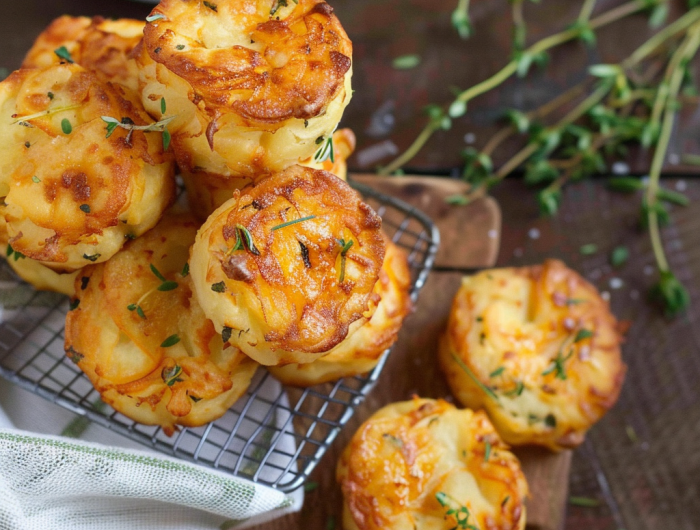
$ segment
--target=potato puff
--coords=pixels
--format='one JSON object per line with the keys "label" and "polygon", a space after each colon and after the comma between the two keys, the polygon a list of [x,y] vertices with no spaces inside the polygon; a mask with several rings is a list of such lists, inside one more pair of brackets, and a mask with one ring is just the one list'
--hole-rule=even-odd
{"label": "potato puff", "polygon": [[13,249],[58,271],[73,271],[91,263],[105,261],[120,249],[127,238],[137,236],[154,226],[174,197],[174,166],[171,156],[164,152],[161,132],[128,131],[118,126],[109,135],[102,115],[144,127],[152,122],[137,101],[129,99],[129,91],[117,85],[100,82],[94,74],[75,64],[63,64],[41,69],[24,69],[15,72],[0,84],[0,194],[6,204],[4,214],[10,243]]}
{"label": "potato puff", "polygon": [[392,404],[379,410],[361,425],[342,454],[338,463],[336,475],[344,496],[343,525],[344,530],[396,529],[429,530],[464,528],[521,530],[525,528],[526,518],[524,500],[528,493],[527,484],[517,459],[500,439],[483,411],[459,410],[443,400],[416,399]]}
{"label": "potato puff", "polygon": [[171,130],[178,163],[184,173],[202,172],[223,177],[251,177],[281,170],[313,155],[317,149],[317,140],[330,137],[351,97],[350,85],[352,45],[330,6],[322,0],[300,0],[293,2],[279,2],[271,0],[221,0],[206,3],[163,0],[152,12],[144,32],[144,40],[136,55],[139,62],[142,99],[145,107],[155,117],[161,117],[160,100],[166,98],[168,111],[178,115]]}
{"label": "potato puff", "polygon": [[54,51],[64,46],[71,60],[96,74],[100,80],[121,84],[135,91],[139,88],[137,63],[130,56],[131,52],[142,39],[145,22],[137,20],[125,19],[109,20],[98,16],[93,18],[64,16],[54,20],[38,37],[22,63],[22,68],[43,68],[68,61],[65,57],[61,57]]}
{"label": "potato puff", "polygon": [[65,347],[68,357],[86,373],[104,401],[123,414],[141,423],[161,426],[167,434],[172,434],[176,425],[199,426],[220,417],[246,391],[257,365],[215,331],[213,324],[203,313],[192,292],[187,266],[189,248],[194,240],[199,223],[188,213],[171,212],[153,229],[138,239],[130,242],[107,263],[86,267],[76,280],[76,308],[67,314]]}
{"label": "potato puff", "polygon": [[352,323],[368,315],[368,304],[384,258],[384,244],[381,233],[381,219],[347,184],[330,173],[296,165],[284,171],[259,180],[256,184],[238,192],[210,216],[199,232],[191,254],[192,275],[196,293],[201,306],[220,332],[227,329],[232,333],[232,343],[261,364],[270,365],[311,362],[328,352],[346,338]]}
{"label": "potato puff", "polygon": [[[252,183],[253,179],[225,176],[207,173],[203,171],[192,172],[183,169],[181,173],[186,187],[188,200],[191,210],[203,221],[215,210],[230,198],[235,190],[239,190]],[[353,152],[355,145],[355,135],[350,129],[342,129],[333,133],[334,162],[329,159],[317,160],[313,157],[304,160],[301,165],[316,169],[329,171],[343,180],[347,180],[347,159]]]}
{"label": "potato puff", "polygon": [[15,252],[8,242],[7,229],[3,213],[6,206],[0,205],[0,256],[6,257],[7,262],[11,269],[23,280],[32,285],[37,289],[59,292],[68,296],[72,296],[74,292],[74,283],[79,271],[71,273],[58,273],[36,261],[28,258],[19,252]]}
{"label": "potato puff", "polygon": [[283,383],[296,386],[308,386],[369,372],[376,366],[384,352],[395,342],[404,319],[410,312],[412,308],[409,290],[411,281],[410,271],[405,253],[385,237],[386,250],[383,264],[370,301],[369,319],[364,318],[354,322],[349,329],[348,337],[335,347],[327,354],[311,363],[303,364],[290,364],[285,366],[269,367],[270,372]]}
{"label": "potato puff", "polygon": [[510,444],[538,444],[557,450],[574,447],[583,442],[586,432],[617,400],[626,370],[620,354],[620,340],[616,320],[594,287],[560,261],[548,259],[543,265],[489,270],[464,279],[454,300],[446,332],[441,341],[439,360],[453,393],[462,404],[471,408],[485,408],[503,439]]}

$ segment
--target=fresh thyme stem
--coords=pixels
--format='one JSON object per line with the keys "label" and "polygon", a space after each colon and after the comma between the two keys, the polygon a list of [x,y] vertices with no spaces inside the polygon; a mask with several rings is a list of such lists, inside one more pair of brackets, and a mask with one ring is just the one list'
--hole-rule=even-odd
{"label": "fresh thyme stem", "polygon": [[[459,94],[454,102],[466,103],[480,95],[500,85],[510,77],[517,72],[518,59],[514,58],[505,66],[489,78],[473,86]],[[441,127],[432,118],[405,152],[379,171],[379,174],[384,175],[390,174],[408,162],[419,152],[435,131]],[[602,27],[637,12],[649,7],[643,0],[632,0],[589,21],[589,27],[594,30]],[[579,28],[569,28],[539,41],[524,50],[523,54],[534,56],[578,37],[580,32]]]}
{"label": "fresh thyme stem", "polygon": [[700,46],[700,24],[695,24],[689,31],[688,35],[683,43],[676,51],[672,57],[667,70],[668,92],[665,102],[665,109],[659,137],[650,168],[650,178],[646,193],[646,199],[648,207],[648,216],[650,236],[653,252],[659,269],[662,273],[670,270],[661,239],[659,225],[658,212],[654,207],[658,199],[659,181],[661,171],[671,136],[676,111],[674,107],[683,79],[683,69],[678,67],[683,61],[691,59],[695,54]]}
{"label": "fresh thyme stem", "polygon": [[577,19],[579,23],[586,23],[590,18],[595,7],[596,0],[585,0],[580,13],[578,19]]}

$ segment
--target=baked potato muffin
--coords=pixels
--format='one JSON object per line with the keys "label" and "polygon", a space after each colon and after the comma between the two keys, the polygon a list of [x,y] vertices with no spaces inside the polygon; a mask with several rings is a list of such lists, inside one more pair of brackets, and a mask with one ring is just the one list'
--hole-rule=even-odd
{"label": "baked potato muffin", "polygon": [[223,178],[255,176],[281,170],[313,155],[320,143],[329,139],[351,97],[350,83],[352,46],[331,7],[322,0],[300,0],[293,2],[270,0],[219,0],[212,2],[163,0],[153,10],[145,29],[143,42],[136,54],[140,69],[140,85],[144,107],[155,117],[161,117],[160,99],[166,98],[168,111],[178,115],[172,124],[173,144],[179,166],[184,174],[205,173]]}
{"label": "baked potato muffin", "polygon": [[192,292],[187,266],[188,253],[199,225],[190,214],[171,212],[149,233],[133,241],[106,263],[85,267],[76,280],[74,301],[66,319],[65,346],[67,355],[90,379],[104,401],[123,414],[143,424],[160,425],[167,434],[172,434],[176,425],[199,426],[220,417],[246,391],[257,365],[215,331],[213,323],[204,315]]}
{"label": "baked potato muffin", "polygon": [[219,332],[227,329],[232,332],[232,343],[261,364],[270,365],[310,362],[322,356],[345,339],[352,323],[362,318],[369,318],[368,303],[384,259],[384,243],[381,232],[381,219],[347,184],[328,172],[293,165],[284,171],[259,180],[256,184],[239,191],[211,215],[199,232],[191,254],[191,266],[195,291],[200,304]]}
{"label": "baked potato muffin", "polygon": [[[232,197],[234,191],[239,190],[252,183],[253,178],[230,177],[214,174],[210,174],[202,170],[189,170],[180,172],[187,190],[188,201],[191,209],[203,222],[216,209]],[[336,131],[333,135],[333,145],[334,153],[333,160],[314,156],[302,161],[301,165],[316,169],[329,171],[343,180],[347,180],[347,159],[353,152],[355,145],[355,137],[353,132],[347,128]]]}
{"label": "baked potato muffin", "polygon": [[10,268],[23,280],[40,290],[46,290],[58,292],[68,296],[72,296],[74,292],[74,284],[78,271],[71,273],[58,273],[36,261],[28,258],[19,252],[15,252],[8,242],[7,229],[3,213],[5,206],[0,203],[0,256],[5,257]]}
{"label": "baked potato muffin", "polygon": [[405,253],[385,237],[386,247],[384,261],[370,299],[370,310],[371,316],[368,321],[364,318],[354,322],[349,329],[348,337],[335,347],[327,354],[311,363],[269,367],[269,371],[283,383],[296,386],[308,386],[368,372],[376,366],[385,350],[395,342],[404,319],[412,309],[409,291],[411,277]]}
{"label": "baked potato muffin", "polygon": [[110,133],[102,117],[110,117],[129,126],[143,127],[153,122],[136,100],[129,100],[129,91],[119,86],[101,82],[95,75],[76,64],[63,64],[40,69],[25,69],[14,72],[0,84],[0,194],[6,205],[3,211],[10,243],[13,249],[58,271],[73,271],[91,263],[105,261],[119,250],[127,238],[137,236],[154,226],[174,197],[174,165],[171,156],[163,148],[161,133],[129,130],[115,126]]}
{"label": "baked potato muffin", "polygon": [[[142,39],[145,22],[137,20],[125,19],[110,20],[99,17],[73,17],[65,15],[54,20],[38,37],[22,63],[22,68],[42,68],[69,61],[66,57],[97,75],[101,80],[121,84],[137,92],[139,85],[136,61],[130,57],[131,52]],[[63,47],[68,55],[56,51]]]}
{"label": "baked potato muffin", "polygon": [[498,436],[485,413],[458,409],[445,401],[414,398],[410,401],[391,404],[379,410],[361,425],[342,454],[338,463],[336,475],[344,496],[343,525],[344,530],[397,529],[421,530],[478,529],[524,529],[526,520],[524,501],[528,493],[527,483],[516,458]]}
{"label": "baked potato muffin", "polygon": [[454,300],[447,328],[439,349],[439,360],[453,393],[462,404],[474,409],[485,408],[502,438],[509,444],[538,444],[557,450],[574,447],[583,442],[586,432],[617,400],[626,370],[620,354],[620,336],[615,318],[594,287],[560,261],[548,260],[543,265],[489,270],[464,279]]}

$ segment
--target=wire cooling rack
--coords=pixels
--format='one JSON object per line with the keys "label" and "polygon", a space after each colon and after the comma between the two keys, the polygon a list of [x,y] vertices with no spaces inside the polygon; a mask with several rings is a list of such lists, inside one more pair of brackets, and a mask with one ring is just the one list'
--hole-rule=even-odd
{"label": "wire cooling rack", "polygon": [[[301,486],[337,435],[378,379],[389,351],[385,353],[377,367],[368,374],[305,389],[284,388],[261,367],[257,372],[248,391],[224,416],[212,423],[198,428],[182,428],[169,438],[157,427],[138,424],[102,403],[88,379],[64,354],[64,324],[68,303],[66,298],[54,293],[38,292],[23,284],[16,292],[14,307],[5,307],[0,330],[0,376],[97,423],[163,453],[211,467],[289,492]],[[355,187],[382,218],[385,233],[407,253],[412,275],[411,299],[415,302],[432,266],[439,242],[439,233],[429,218],[409,205],[354,182]],[[4,262],[0,268],[0,281],[15,281],[15,276]]]}

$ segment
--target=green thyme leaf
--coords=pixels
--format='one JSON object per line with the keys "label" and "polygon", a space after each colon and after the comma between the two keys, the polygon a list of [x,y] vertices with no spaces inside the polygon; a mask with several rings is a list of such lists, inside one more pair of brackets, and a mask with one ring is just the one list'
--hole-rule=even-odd
{"label": "green thyme leaf", "polygon": [[83,354],[74,349],[72,345],[69,345],[67,349],[66,350],[66,354],[69,359],[74,363],[77,364],[84,358]]}
{"label": "green thyme leaf", "polygon": [[202,398],[197,397],[193,395],[189,395],[190,399],[195,403],[200,402]]}
{"label": "green thyme leaf", "polygon": [[140,305],[136,307],[136,311],[139,317],[140,317],[145,320],[146,318],[145,314],[143,310]]}
{"label": "green thyme leaf", "polygon": [[556,427],[556,419],[554,415],[550,413],[544,418],[544,422],[546,426],[553,428]]}
{"label": "green thyme leaf", "polygon": [[79,209],[85,213],[90,213],[91,211],[90,206],[87,204],[81,204],[79,208]]}
{"label": "green thyme leaf", "polygon": [[[60,58],[68,62],[69,63],[74,63],[74,61],[71,56],[70,53],[65,46],[62,46],[54,50],[54,53]],[[50,97],[49,95],[50,99],[53,99]]]}
{"label": "green thyme leaf", "polygon": [[97,253],[93,255],[91,255],[83,254],[83,258],[89,261],[94,262],[96,261],[100,258],[101,254]]}
{"label": "green thyme leaf", "polygon": [[415,54],[408,54],[410,55],[405,55],[394,58],[392,62],[392,68],[399,70],[405,70],[412,69],[416,67],[420,64],[421,60],[420,56]]}
{"label": "green thyme leaf", "polygon": [[41,181],[42,180],[37,177],[38,176],[33,176],[32,179],[33,182],[36,183],[40,183]]}
{"label": "green thyme leaf", "polygon": [[153,264],[149,264],[150,269],[153,274],[160,280],[165,283],[167,280]]}
{"label": "green thyme leaf", "polygon": [[74,298],[76,299],[71,300],[69,304],[69,311],[73,311],[73,310],[77,309],[80,304],[80,299]]}
{"label": "green thyme leaf", "polygon": [[61,128],[64,134],[69,135],[72,131],[72,126],[70,122],[67,118],[64,118],[61,122]]}
{"label": "green thyme leaf", "polygon": [[523,392],[525,387],[523,382],[519,380],[518,380],[514,389],[504,392],[504,395],[509,396],[520,396]]}
{"label": "green thyme leaf", "polygon": [[160,106],[161,110],[161,114],[165,114],[166,110],[166,101],[164,97],[161,97]]}
{"label": "green thyme leaf", "polygon": [[500,375],[505,371],[505,367],[503,366],[501,366],[489,374],[490,379],[491,378],[496,377]]}
{"label": "green thyme leaf", "polygon": [[166,151],[168,150],[171,140],[171,136],[170,132],[166,129],[165,128],[162,132],[162,136],[163,150]]}
{"label": "green thyme leaf", "polygon": [[190,267],[188,262],[186,262],[180,274],[183,278],[188,276],[189,275]]}
{"label": "green thyme leaf", "polygon": [[667,316],[673,317],[685,311],[690,303],[690,298],[688,293],[684,286],[675,276],[672,271],[661,271],[659,280],[652,290],[651,295],[653,299],[661,303]]}
{"label": "green thyme leaf", "polygon": [[574,343],[577,343],[588,338],[590,338],[594,336],[594,332],[590,330],[586,329],[579,329],[574,339]]}
{"label": "green thyme leaf", "polygon": [[491,453],[492,447],[490,443],[491,442],[486,441],[485,445],[484,462],[488,462]]}
{"label": "green thyme leaf", "polygon": [[275,231],[295,224],[316,218],[315,214],[310,216],[308,216],[293,220],[275,226],[271,228],[271,231]]}
{"label": "green thyme leaf", "polygon": [[54,94],[51,92],[49,92],[48,91],[47,96],[49,99],[49,100],[53,100],[54,98]]}
{"label": "green thyme leaf", "polygon": [[225,343],[229,342],[232,332],[232,328],[228,327],[225,326],[222,330],[221,334],[223,343]]}
{"label": "green thyme leaf", "polygon": [[212,3],[205,0],[203,2],[204,6],[205,6],[215,12],[218,12],[218,8],[217,4]]}
{"label": "green thyme leaf", "polygon": [[629,258],[629,250],[624,246],[617,246],[612,252],[610,258],[611,263],[614,267],[618,267],[624,264]]}
{"label": "green thyme leaf", "polygon": [[160,346],[164,348],[170,347],[180,342],[180,338],[177,334],[173,334],[165,339],[161,344]]}
{"label": "green thyme leaf", "polygon": [[167,281],[163,283],[157,288],[158,291],[165,292],[173,290],[177,288],[178,287],[178,283],[174,281]]}
{"label": "green thyme leaf", "polygon": [[[182,50],[185,48],[185,45],[180,44],[176,46],[176,49],[181,51]],[[165,112],[164,110],[163,112]]]}
{"label": "green thyme leaf", "polygon": [[226,289],[224,280],[223,281],[212,284],[211,287],[212,291],[216,292],[221,293],[225,292]]}

